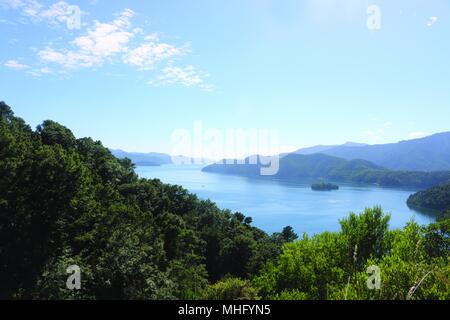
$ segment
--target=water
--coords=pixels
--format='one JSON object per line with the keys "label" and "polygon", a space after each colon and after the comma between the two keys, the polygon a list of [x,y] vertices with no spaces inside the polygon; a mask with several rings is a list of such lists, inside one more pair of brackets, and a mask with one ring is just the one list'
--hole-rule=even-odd
{"label": "water", "polygon": [[278,232],[288,225],[292,226],[298,234],[307,233],[311,235],[325,231],[339,231],[339,225],[338,220],[347,216],[349,212],[361,212],[364,208],[379,205],[387,212],[391,213],[391,228],[401,228],[413,217],[419,224],[428,224],[434,221],[436,217],[410,209],[406,204],[406,200],[416,190],[407,190],[345,184],[340,184],[340,190],[328,192],[315,192],[310,189],[311,181],[304,181],[296,183],[200,172],[203,166],[191,166],[165,165],[158,167],[137,167],[137,173],[142,177],[159,179],[163,182],[180,185],[194,193],[203,199],[209,199],[216,203],[221,208],[241,212],[245,215],[253,218],[254,225],[269,233]]}

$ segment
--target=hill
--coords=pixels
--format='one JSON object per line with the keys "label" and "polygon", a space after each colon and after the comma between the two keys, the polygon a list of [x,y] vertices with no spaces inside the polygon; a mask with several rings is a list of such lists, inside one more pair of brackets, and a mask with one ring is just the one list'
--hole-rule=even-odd
{"label": "hill", "polygon": [[354,146],[348,145],[323,147],[319,146],[315,148],[303,149],[296,152],[302,154],[321,153],[349,160],[360,159],[370,161],[377,165],[393,170],[422,171],[446,171],[450,170],[450,132],[444,132],[423,138],[398,142],[399,143],[372,145],[360,145]]}
{"label": "hill", "polygon": [[437,186],[424,191],[419,192],[410,196],[407,202],[409,206],[440,211],[450,210],[450,183]]}
{"label": "hill", "polygon": [[[348,160],[327,155],[321,154],[304,155],[294,154],[288,154],[280,159],[280,167],[277,174],[268,178],[295,180],[307,178],[321,179],[335,181],[343,181],[370,184],[374,184],[389,187],[407,187],[426,188],[450,181],[450,171],[440,172],[429,172],[395,171],[389,170],[365,160]],[[261,164],[249,164],[248,157],[245,164],[215,164],[208,166],[203,169],[204,172],[209,172],[240,175],[254,177],[260,177]]]}

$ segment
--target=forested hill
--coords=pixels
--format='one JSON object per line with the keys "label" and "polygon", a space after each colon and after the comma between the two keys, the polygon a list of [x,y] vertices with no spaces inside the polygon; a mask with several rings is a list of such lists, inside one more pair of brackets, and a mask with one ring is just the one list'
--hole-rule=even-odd
{"label": "forested hill", "polygon": [[413,207],[417,207],[426,209],[437,210],[442,212],[446,210],[450,210],[450,183],[437,186],[424,191],[419,192],[411,196],[408,200],[408,205]]}
{"label": "forested hill", "polygon": [[[251,226],[252,219],[241,214],[219,209],[210,201],[201,201],[181,187],[164,184],[157,180],[140,179],[135,173],[131,161],[127,159],[118,160],[99,142],[88,138],[76,139],[70,130],[52,121],[46,121],[34,131],[4,103],[0,103],[0,299],[20,298],[63,299],[69,298],[126,299],[171,299],[196,297],[206,285],[227,275],[245,278],[250,274],[254,274],[268,261],[275,258],[280,251],[282,244],[296,237],[289,227],[284,232],[270,236]],[[77,265],[82,269],[83,287],[81,291],[65,290],[66,268],[71,265]]]}
{"label": "forested hill", "polygon": [[[407,187],[426,188],[450,181],[450,171],[438,172],[393,171],[383,168],[365,160],[347,160],[323,154],[302,155],[298,154],[289,154],[280,158],[279,171],[275,176],[266,176],[266,178],[287,179],[292,180],[308,178],[321,179],[336,181],[350,182],[370,184],[375,184],[388,187]],[[247,158],[244,164],[216,164],[205,167],[202,171],[226,174],[233,174],[254,177],[260,176],[261,164],[249,164],[249,159]]]}

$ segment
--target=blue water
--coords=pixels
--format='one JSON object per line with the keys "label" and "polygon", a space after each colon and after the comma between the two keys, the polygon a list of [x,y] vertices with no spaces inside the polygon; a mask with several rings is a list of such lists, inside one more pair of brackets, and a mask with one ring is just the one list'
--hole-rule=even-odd
{"label": "blue water", "polygon": [[221,208],[241,212],[245,215],[253,218],[253,224],[269,233],[281,231],[284,226],[291,225],[298,234],[307,233],[311,235],[317,233],[325,231],[339,231],[339,225],[338,220],[347,216],[349,212],[361,212],[364,208],[379,205],[387,212],[391,213],[391,228],[402,228],[412,217],[421,224],[428,224],[434,221],[435,217],[408,208],[405,201],[416,190],[406,190],[344,184],[340,184],[340,190],[328,192],[315,192],[310,189],[311,181],[306,181],[295,183],[200,172],[203,166],[190,166],[166,165],[158,167],[137,167],[137,172],[141,177],[150,178],[156,178],[166,183],[181,185],[203,199],[209,199],[216,203]]}

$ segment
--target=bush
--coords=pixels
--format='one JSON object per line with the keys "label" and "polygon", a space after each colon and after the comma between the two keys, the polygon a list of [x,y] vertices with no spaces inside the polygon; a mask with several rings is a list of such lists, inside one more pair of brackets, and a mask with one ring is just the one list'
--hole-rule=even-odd
{"label": "bush", "polygon": [[253,287],[250,281],[237,278],[232,278],[230,277],[216,283],[207,287],[203,293],[201,297],[204,300],[259,300],[258,291],[257,289]]}

